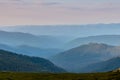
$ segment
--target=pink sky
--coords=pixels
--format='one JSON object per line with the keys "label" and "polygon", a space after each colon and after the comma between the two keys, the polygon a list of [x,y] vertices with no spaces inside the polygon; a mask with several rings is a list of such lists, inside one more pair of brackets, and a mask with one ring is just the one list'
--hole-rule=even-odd
{"label": "pink sky", "polygon": [[102,1],[94,0],[84,0],[86,1],[80,0],[62,0],[64,1],[56,0],[0,0],[0,25],[38,25],[61,24],[81,24],[106,23],[119,23],[120,21],[120,1],[118,0],[100,0]]}

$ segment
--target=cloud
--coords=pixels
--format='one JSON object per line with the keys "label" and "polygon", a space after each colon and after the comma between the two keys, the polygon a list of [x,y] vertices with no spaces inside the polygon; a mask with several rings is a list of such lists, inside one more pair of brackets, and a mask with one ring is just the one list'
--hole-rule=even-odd
{"label": "cloud", "polygon": [[[21,4],[21,6],[25,7],[30,6],[56,6],[62,4],[61,2],[53,1],[37,0],[1,0],[0,3],[2,5],[16,5],[14,6],[19,7]],[[23,6],[23,5],[24,5],[25,6]]]}
{"label": "cloud", "polygon": [[53,6],[62,4],[63,3],[55,2],[45,2],[40,4],[43,4],[41,5],[48,6]]}

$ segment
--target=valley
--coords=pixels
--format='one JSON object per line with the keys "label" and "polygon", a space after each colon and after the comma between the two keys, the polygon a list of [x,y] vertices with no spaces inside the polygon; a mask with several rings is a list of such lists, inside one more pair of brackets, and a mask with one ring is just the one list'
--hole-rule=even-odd
{"label": "valley", "polygon": [[120,0],[0,0],[0,80],[120,80]]}
{"label": "valley", "polygon": [[[76,76],[75,80],[79,80],[78,78],[84,76],[82,75],[86,75],[82,78],[79,79],[83,80],[87,80],[87,76],[91,77],[90,76],[90,74],[94,74],[95,72],[95,76],[99,76],[100,73],[101,78],[105,73],[107,77],[109,75],[107,74],[112,74],[114,73],[107,73],[118,68],[120,68],[120,44],[119,39],[120,41],[120,35],[114,34],[103,34],[87,36],[87,35],[82,37],[82,35],[74,34],[66,35],[58,34],[57,31],[64,32],[64,34],[66,33],[65,30],[70,30],[70,32],[66,32],[70,34],[72,28],[74,31],[75,33],[76,29],[80,29],[78,30],[82,29],[84,30],[89,26],[91,26],[91,25],[87,25],[87,26],[77,26],[78,27],[74,28],[71,26],[67,26],[63,28],[61,27],[53,29],[55,27],[49,27],[50,31],[54,30],[56,34],[57,35],[49,35],[38,33],[41,35],[35,34],[26,32],[27,26],[25,30],[26,31],[21,31],[21,29],[25,27],[23,25],[20,30],[19,28],[20,27],[15,27],[16,31],[12,31],[12,28],[10,29],[11,31],[7,30],[7,31],[0,30],[0,71],[4,73],[5,72],[15,74],[17,73],[22,75],[23,74],[28,75],[30,72],[30,75],[34,73],[38,75],[40,72],[40,75],[44,76],[44,74],[50,76],[54,78],[54,74],[48,74],[50,73],[54,73],[60,77],[64,76],[68,77],[68,80],[75,79],[71,78],[69,78],[70,76],[74,77]],[[118,24],[109,24],[109,26],[116,26],[115,30],[112,28],[115,32],[117,28],[118,30]],[[93,25],[92,29],[95,30],[101,25],[97,24],[95,24],[97,25]],[[104,33],[108,28],[108,24],[104,25],[101,26],[106,26]],[[44,30],[46,31],[49,30],[42,27],[39,28]],[[38,26],[33,27],[39,30]],[[92,76],[90,80],[94,80]],[[42,78],[37,76],[36,76],[36,78]],[[32,30],[30,26],[29,25],[30,30]],[[91,33],[91,30],[87,30],[90,31]],[[103,29],[103,28],[104,27],[100,28]],[[20,31],[16,32],[18,30]],[[49,76],[49,79],[51,80]]]}

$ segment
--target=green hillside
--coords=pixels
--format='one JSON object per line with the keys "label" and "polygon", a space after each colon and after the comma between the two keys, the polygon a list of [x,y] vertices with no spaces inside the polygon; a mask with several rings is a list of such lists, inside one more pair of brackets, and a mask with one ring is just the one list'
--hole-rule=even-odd
{"label": "green hillside", "polygon": [[43,58],[36,57],[32,57],[24,55],[21,55],[14,53],[2,50],[0,50],[0,71],[6,72],[5,71],[20,72],[56,72],[54,73],[59,72],[57,73],[61,72],[65,72],[65,70],[62,70],[64,69],[58,67],[48,60]]}

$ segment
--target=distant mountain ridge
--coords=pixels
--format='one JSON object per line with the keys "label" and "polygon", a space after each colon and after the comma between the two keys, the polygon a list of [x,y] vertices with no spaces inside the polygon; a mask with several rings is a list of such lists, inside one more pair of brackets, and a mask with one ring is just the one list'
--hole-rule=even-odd
{"label": "distant mountain ridge", "polygon": [[47,58],[54,55],[63,51],[62,49],[51,49],[53,48],[49,49],[45,49],[34,47],[32,47],[27,45],[15,46],[15,47],[3,44],[0,44],[0,49],[1,49],[13,52],[25,55],[32,56],[36,56],[44,58]]}
{"label": "distant mountain ridge", "polygon": [[110,24],[95,24],[79,25],[22,25],[14,26],[10,26],[6,27],[8,26],[0,27],[1,31],[2,30],[15,32],[15,31],[19,32],[23,32],[28,33],[39,35],[63,35],[61,36],[65,35],[63,36],[82,37],[90,36],[101,35],[114,35],[112,34],[116,35],[120,35],[120,23],[112,23]]}
{"label": "distant mountain ridge", "polygon": [[62,72],[67,72],[63,69],[58,67],[52,63],[50,61],[43,58],[35,57],[31,57],[24,55],[19,55],[15,53],[9,52],[4,50],[0,50],[0,71],[8,71],[23,72],[53,72],[57,73]]}
{"label": "distant mountain ridge", "polygon": [[54,55],[63,51],[65,50],[59,49],[55,48],[57,49],[53,48],[45,49],[29,46],[25,45],[20,45],[22,46],[18,46],[14,49],[16,49],[16,52],[23,53],[27,54],[25,55],[36,56],[46,58],[48,58]]}
{"label": "distant mountain ridge", "polygon": [[63,51],[62,49],[44,49],[30,46],[26,45],[16,46],[15,47],[3,44],[0,44],[0,49],[7,50],[8,51],[17,53],[25,55],[34,56],[45,58],[48,58],[54,55]]}
{"label": "distant mountain ridge", "polygon": [[80,69],[81,68],[82,68],[90,64],[91,64],[103,61],[110,59],[114,57],[116,57],[120,55],[120,47],[118,46],[111,46],[106,44],[96,43],[91,43],[83,45],[82,45],[78,47],[74,48],[71,49],[58,54],[50,58],[51,61],[57,65],[69,71],[74,72],[81,72],[79,71]]}
{"label": "distant mountain ridge", "polygon": [[78,47],[78,46],[90,43],[102,43],[112,45],[119,46],[120,44],[120,40],[119,42],[120,38],[120,35],[99,35],[95,36],[91,36],[85,37],[77,38],[69,42],[65,45],[65,48],[70,49],[71,48]]}
{"label": "distant mountain ridge", "polygon": [[12,32],[0,31],[0,36],[1,40],[0,38],[0,43],[3,44],[14,46],[25,45],[36,47],[43,48],[56,48],[60,47],[63,43],[58,39],[55,37],[49,36],[45,36],[41,35],[43,36],[38,36],[26,33],[16,32]]}

